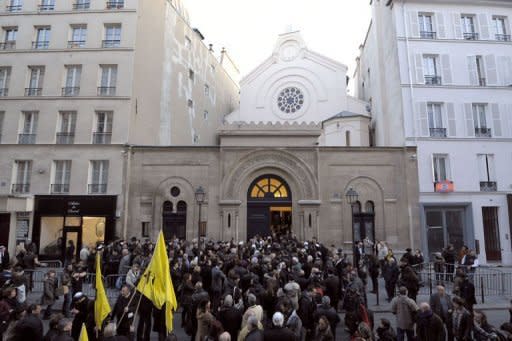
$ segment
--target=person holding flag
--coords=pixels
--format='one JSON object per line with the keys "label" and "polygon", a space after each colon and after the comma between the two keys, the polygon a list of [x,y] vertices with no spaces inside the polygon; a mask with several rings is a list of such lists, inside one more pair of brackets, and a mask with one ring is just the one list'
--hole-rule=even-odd
{"label": "person holding flag", "polygon": [[97,252],[96,257],[96,276],[95,280],[96,298],[94,302],[94,316],[96,335],[98,336],[102,330],[103,324],[108,315],[110,314],[111,310],[104,287],[103,283],[103,279],[101,271],[101,259],[100,252]]}
{"label": "person holding flag", "polygon": [[163,309],[165,317],[165,326],[168,335],[173,329],[173,314],[177,307],[177,302],[170,274],[169,260],[166,249],[163,232],[161,230],[159,235],[153,255],[149,264],[141,278],[137,286],[137,290],[144,296],[152,302],[156,309]]}

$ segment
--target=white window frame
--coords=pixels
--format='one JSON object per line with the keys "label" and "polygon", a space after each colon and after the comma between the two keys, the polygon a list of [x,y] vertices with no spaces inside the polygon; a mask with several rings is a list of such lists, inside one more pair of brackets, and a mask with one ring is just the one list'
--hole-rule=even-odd
{"label": "white window frame", "polygon": [[[447,180],[451,180],[450,169],[450,165],[449,158],[448,154],[432,154],[432,177],[434,183]],[[442,169],[444,166],[444,180],[442,176]]]}
{"label": "white window frame", "polygon": [[23,111],[22,114],[22,123],[20,131],[20,134],[37,134],[38,115],[38,111]]}
{"label": "white window frame", "polygon": [[462,33],[465,34],[473,34],[478,32],[476,32],[475,23],[475,15],[466,14],[462,14],[461,17],[461,23]]}
{"label": "white window frame", "polygon": [[100,87],[105,87],[114,88],[116,87],[117,79],[117,71],[118,66],[115,64],[103,64],[105,65],[100,65],[101,73],[100,83]]}
{"label": "white window frame", "polygon": [[71,33],[70,40],[76,44],[77,44],[77,47],[84,47],[87,37],[87,25],[85,24],[80,24],[78,25],[71,25]]}
{"label": "white window frame", "polygon": [[45,66],[30,66],[28,67],[30,72],[29,77],[29,85],[28,87],[32,89],[35,88],[42,88],[43,86],[44,77],[45,71]]}
{"label": "white window frame", "polygon": [[54,172],[53,173],[53,183],[51,184],[62,185],[69,185],[70,181],[72,162],[71,160],[54,160],[53,163]]}
{"label": "white window frame", "polygon": [[0,89],[7,89],[9,88],[9,84],[11,71],[11,67],[9,66],[1,66],[0,69]]}
{"label": "white window frame", "polygon": [[97,111],[96,114],[96,122],[95,126],[96,130],[95,133],[112,133],[113,123],[113,112],[111,111]]}
{"label": "white window frame", "polygon": [[90,160],[90,167],[89,184],[94,185],[108,185],[109,160]]}
{"label": "white window frame", "polygon": [[15,165],[15,177],[13,183],[18,184],[30,185],[31,177],[32,161],[30,160],[15,160],[14,167]]}
{"label": "white window frame", "polygon": [[442,105],[441,103],[434,103],[428,102],[427,105],[427,111],[429,124],[429,128],[446,128],[444,122],[443,114]]}
{"label": "white window frame", "polygon": [[[487,104],[481,103],[473,103],[472,106],[474,128],[488,128],[491,126],[488,124],[489,120],[488,113]],[[483,109],[484,110],[479,110],[479,109]]]}
{"label": "white window frame", "polygon": [[5,33],[5,37],[4,42],[15,42],[17,39],[18,27],[16,26],[12,26],[8,27],[5,27],[4,29]]}
{"label": "white window frame", "polygon": [[35,27],[36,31],[35,41],[39,43],[42,42],[49,42],[51,38],[51,27],[49,26],[43,26],[39,27]]}
{"label": "white window frame", "polygon": [[59,114],[59,133],[63,133],[74,134],[76,130],[76,121],[77,115],[76,111],[60,111]]}
{"label": "white window frame", "polygon": [[492,16],[494,34],[497,35],[506,35],[508,34],[507,27],[507,17],[501,16]]}
{"label": "white window frame", "polygon": [[[440,72],[439,67],[439,57],[436,55],[423,55],[423,65],[424,75],[427,76],[433,76],[438,77]],[[433,68],[433,70],[430,69]]]}
{"label": "white window frame", "polygon": [[495,158],[494,154],[477,154],[478,165],[479,171],[479,178],[480,182],[495,182],[496,180],[495,165],[494,161]]}
{"label": "white window frame", "polygon": [[[419,30],[421,34],[422,31],[427,32],[434,32],[434,17],[432,13],[419,13],[418,16]],[[430,27],[427,26],[430,25]]]}
{"label": "white window frame", "polygon": [[76,88],[80,87],[80,83],[82,70],[82,65],[65,65],[66,71],[65,85],[63,85],[67,88]]}
{"label": "white window frame", "polygon": [[121,41],[121,35],[122,25],[118,23],[114,23],[116,24],[105,24],[104,27],[105,32],[104,38],[105,36],[104,40],[111,41]]}

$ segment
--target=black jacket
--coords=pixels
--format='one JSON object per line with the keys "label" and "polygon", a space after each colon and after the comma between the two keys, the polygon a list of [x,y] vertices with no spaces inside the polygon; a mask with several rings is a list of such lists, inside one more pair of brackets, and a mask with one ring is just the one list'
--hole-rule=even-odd
{"label": "black jacket", "polygon": [[295,341],[295,334],[289,329],[285,327],[281,327],[283,328],[276,328],[266,329],[264,332],[264,341]]}
{"label": "black jacket", "polygon": [[242,313],[237,309],[233,307],[221,307],[217,315],[217,318],[221,323],[225,331],[229,332],[233,340],[236,340],[239,332],[241,328],[242,318]]}

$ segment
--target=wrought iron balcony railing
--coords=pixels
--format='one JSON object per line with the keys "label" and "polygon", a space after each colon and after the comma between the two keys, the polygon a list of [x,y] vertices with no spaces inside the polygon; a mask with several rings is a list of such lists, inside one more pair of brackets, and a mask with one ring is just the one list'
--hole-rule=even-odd
{"label": "wrought iron balcony railing", "polygon": [[36,138],[36,134],[23,133],[19,133],[21,134],[18,134],[18,143],[21,144],[35,144]]}
{"label": "wrought iron balcony railing", "polygon": [[103,194],[107,192],[107,184],[89,184],[88,187],[88,193],[91,194]]}
{"label": "wrought iron balcony railing", "polygon": [[29,193],[30,189],[30,184],[28,183],[20,183],[22,184],[15,183],[17,184],[12,184],[12,193],[17,194]]}
{"label": "wrought iron balcony railing", "polygon": [[70,184],[51,184],[51,193],[69,193]]}
{"label": "wrought iron balcony railing", "polygon": [[41,11],[53,11],[55,7],[55,5],[53,4],[40,4],[42,5],[38,5],[38,10]]}
{"label": "wrought iron balcony railing", "polygon": [[89,9],[90,7],[90,2],[77,2],[73,4],[73,10],[80,10]]}
{"label": "wrought iron balcony railing", "polygon": [[75,133],[73,132],[60,132],[56,133],[56,143],[59,144],[73,144],[74,142]]}
{"label": "wrought iron balcony railing", "polygon": [[0,44],[0,49],[7,50],[15,49],[16,47],[16,41],[14,40],[8,40],[1,43]]}
{"label": "wrought iron balcony railing", "polygon": [[124,1],[107,1],[106,6],[107,9],[119,9],[124,8]]}
{"label": "wrought iron balcony railing", "polygon": [[0,88],[0,97],[8,96],[8,88]]}
{"label": "wrought iron balcony railing", "polygon": [[110,144],[111,142],[112,133],[110,132],[94,132],[93,135],[93,144]]}
{"label": "wrought iron balcony railing", "polygon": [[41,96],[42,92],[42,88],[25,88],[25,96]]}
{"label": "wrought iron balcony railing", "polygon": [[436,39],[436,32],[430,31],[420,31],[420,37],[423,39]]}
{"label": "wrought iron balcony railing", "polygon": [[487,128],[481,127],[479,128],[475,128],[475,136],[478,137],[492,137],[491,128]]}
{"label": "wrought iron balcony railing", "polygon": [[425,84],[430,85],[441,85],[441,77],[440,77],[436,75],[426,75],[424,76],[425,82]]}
{"label": "wrought iron balcony railing", "polygon": [[116,87],[98,87],[98,96],[115,96],[116,92]]}
{"label": "wrought iron balcony railing", "polygon": [[447,137],[447,132],[446,128],[429,128],[431,138],[432,137],[443,137],[441,138]]}
{"label": "wrought iron balcony railing", "polygon": [[62,96],[78,96],[80,91],[80,87],[63,87],[62,90]]}
{"label": "wrought iron balcony railing", "polygon": [[10,12],[18,12],[22,10],[22,6],[21,4],[19,5],[10,5],[6,6],[7,11]]}
{"label": "wrought iron balcony railing", "polygon": [[480,185],[480,191],[487,192],[496,192],[497,190],[497,182],[495,181],[486,181],[482,182],[481,180]]}
{"label": "wrought iron balcony railing", "polygon": [[511,35],[505,34],[496,34],[495,36],[496,40],[501,41],[511,41]]}
{"label": "wrought iron balcony railing", "polygon": [[102,47],[105,48],[115,48],[120,47],[120,40],[103,40],[102,43]]}
{"label": "wrought iron balcony railing", "polygon": [[475,32],[469,32],[467,33],[463,33],[463,36],[465,40],[478,40],[479,38],[479,34]]}
{"label": "wrought iron balcony railing", "polygon": [[32,48],[35,49],[48,49],[49,45],[49,41],[33,41],[32,44]]}
{"label": "wrought iron balcony railing", "polygon": [[85,40],[69,40],[68,43],[67,47],[70,48],[84,48],[85,46]]}

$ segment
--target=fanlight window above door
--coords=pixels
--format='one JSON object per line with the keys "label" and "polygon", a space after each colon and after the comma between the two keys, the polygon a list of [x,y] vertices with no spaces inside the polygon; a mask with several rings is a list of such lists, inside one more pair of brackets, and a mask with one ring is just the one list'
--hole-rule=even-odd
{"label": "fanlight window above door", "polygon": [[253,186],[250,192],[250,198],[288,198],[289,194],[286,185],[280,180],[273,177],[264,177],[256,182]]}

